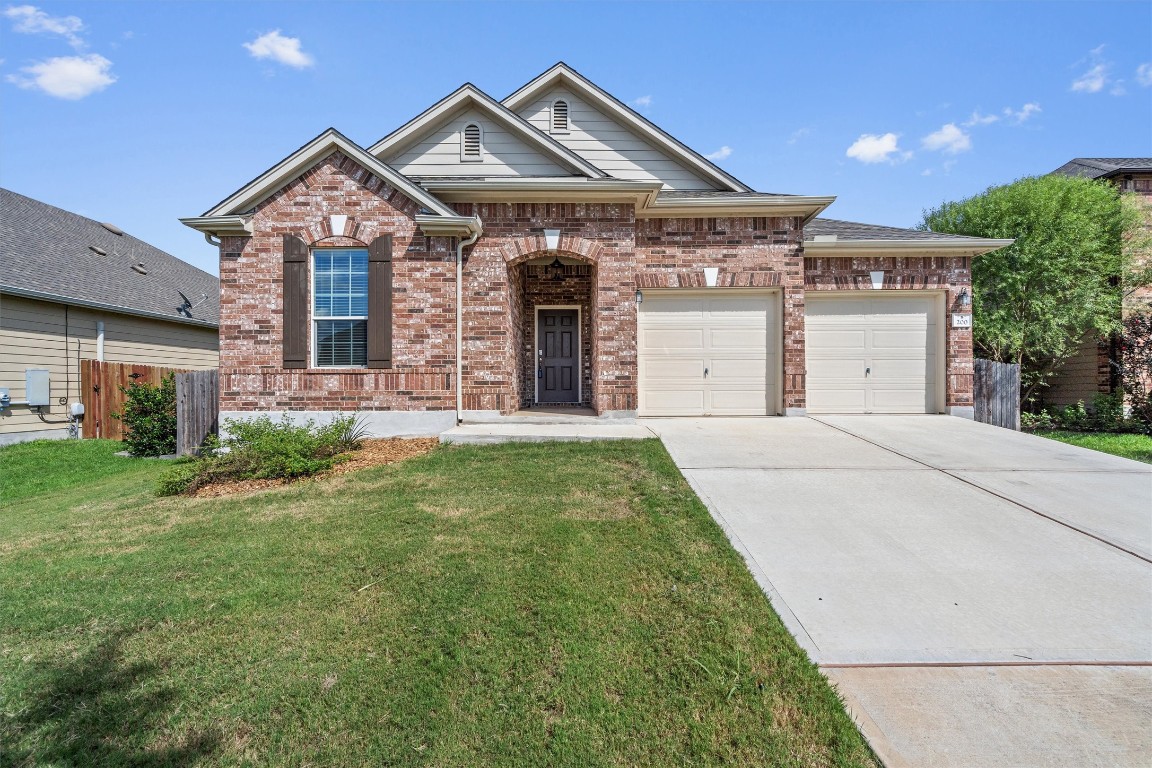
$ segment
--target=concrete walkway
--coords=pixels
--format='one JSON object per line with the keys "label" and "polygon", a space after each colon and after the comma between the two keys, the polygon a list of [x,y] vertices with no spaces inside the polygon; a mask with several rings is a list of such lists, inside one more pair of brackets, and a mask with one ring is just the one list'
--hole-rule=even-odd
{"label": "concrete walkway", "polygon": [[635,423],[617,423],[597,420],[592,423],[535,423],[531,422],[463,424],[441,433],[439,437],[441,443],[468,444],[485,444],[511,442],[581,442],[605,440],[650,439],[655,437],[654,433],[646,427]]}
{"label": "concrete walkway", "polygon": [[798,419],[689,419],[640,421],[659,435],[686,477],[720,522],[794,635],[838,686],[865,734],[888,766],[1144,766],[1152,747],[1152,466],[954,418],[866,416]]}

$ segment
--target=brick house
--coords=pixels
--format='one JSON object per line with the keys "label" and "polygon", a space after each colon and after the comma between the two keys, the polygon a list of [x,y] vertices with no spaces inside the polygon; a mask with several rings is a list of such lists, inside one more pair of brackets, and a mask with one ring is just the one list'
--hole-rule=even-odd
{"label": "brick house", "polygon": [[329,412],[360,410],[375,434],[434,434],[462,420],[493,418],[540,406],[585,406],[600,417],[720,415],[798,415],[810,412],[972,413],[971,259],[1008,243],[817,218],[835,198],[755,192],[561,62],[500,101],[467,84],[366,149],[331,128],[201,216],[181,220],[220,247],[222,418],[278,411],[321,418]]}
{"label": "brick house", "polygon": [[[1066,362],[1043,395],[1046,404],[1057,406],[1073,405],[1079,401],[1091,405],[1097,395],[1115,393],[1120,386],[1111,362],[1116,352],[1114,339],[1091,336],[1082,340],[1078,353]],[[1114,184],[1120,192],[1138,194],[1145,202],[1146,216],[1145,225],[1152,228],[1152,158],[1075,158],[1051,173],[1100,180]],[[1152,307],[1152,285],[1137,290],[1130,298],[1125,312],[1137,307]]]}

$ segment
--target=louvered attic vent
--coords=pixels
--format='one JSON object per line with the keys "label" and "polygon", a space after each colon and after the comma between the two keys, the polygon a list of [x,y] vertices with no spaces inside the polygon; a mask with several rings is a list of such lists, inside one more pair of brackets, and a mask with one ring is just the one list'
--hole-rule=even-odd
{"label": "louvered attic vent", "polygon": [[480,161],[482,158],[482,134],[480,126],[474,123],[471,123],[464,127],[461,149],[461,159],[467,161]]}
{"label": "louvered attic vent", "polygon": [[553,103],[552,110],[552,118],[551,133],[567,133],[569,130],[569,108],[567,102],[563,100],[558,100]]}

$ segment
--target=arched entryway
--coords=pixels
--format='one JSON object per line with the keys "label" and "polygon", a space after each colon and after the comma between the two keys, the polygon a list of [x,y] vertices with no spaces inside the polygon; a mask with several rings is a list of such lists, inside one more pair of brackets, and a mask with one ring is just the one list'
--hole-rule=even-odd
{"label": "arched entryway", "polygon": [[553,407],[591,407],[594,402],[594,363],[595,359],[594,306],[595,265],[587,258],[573,252],[547,251],[529,254],[509,266],[514,342],[517,364],[517,388],[520,408]]}

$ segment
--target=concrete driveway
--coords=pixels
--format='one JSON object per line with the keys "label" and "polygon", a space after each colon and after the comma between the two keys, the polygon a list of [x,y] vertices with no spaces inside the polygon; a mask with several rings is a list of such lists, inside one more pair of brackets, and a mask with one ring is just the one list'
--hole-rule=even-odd
{"label": "concrete driveway", "polygon": [[838,416],[790,419],[707,419],[643,420],[661,438],[685,476],[720,522],[794,635],[841,691],[865,734],[888,766],[1145,766],[1152,744],[1152,466],[952,417]]}

